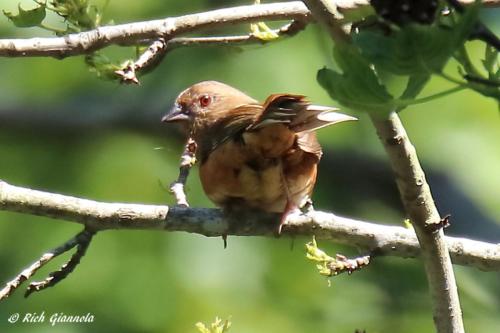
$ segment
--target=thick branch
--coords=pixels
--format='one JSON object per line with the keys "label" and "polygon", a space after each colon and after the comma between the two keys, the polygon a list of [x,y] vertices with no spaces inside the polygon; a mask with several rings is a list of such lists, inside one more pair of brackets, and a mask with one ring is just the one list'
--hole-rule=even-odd
{"label": "thick branch", "polygon": [[305,21],[309,20],[308,9],[299,1],[268,4],[244,6],[223,9],[200,13],[149,21],[102,27],[90,31],[68,35],[63,37],[20,39],[6,39],[0,40],[0,56],[16,57],[35,56],[50,56],[61,58],[73,55],[85,54],[113,44],[130,45],[146,40],[153,40],[162,37],[167,40],[179,35],[201,29],[226,26],[241,23],[268,20],[284,20],[293,19]]}
{"label": "thick branch", "polygon": [[[399,118],[395,112],[391,112],[388,117],[380,117],[372,115],[372,122],[376,129],[380,139],[384,146],[396,178],[397,185],[406,211],[412,222],[421,248],[422,256],[426,272],[433,304],[434,322],[439,333],[457,333],[464,332],[460,303],[453,269],[442,227],[441,219],[436,207],[415,149],[411,143]],[[304,0],[316,20],[324,25],[332,38],[337,43],[348,43],[349,39],[345,36],[339,28],[337,9],[329,0]]]}
{"label": "thick branch", "polygon": [[397,114],[392,112],[387,119],[372,118],[373,123],[389,157],[394,172],[396,176],[396,180],[405,209],[413,224],[422,250],[422,256],[426,270],[431,296],[434,302],[434,318],[438,332],[464,332],[461,310],[454,273],[441,224],[441,219],[436,207],[428,184],[420,164],[414,147],[411,143]]}
{"label": "thick branch", "polygon": [[[112,45],[134,45],[148,40],[152,41],[162,37],[167,40],[186,33],[207,28],[219,27],[248,22],[282,20],[293,19],[303,21],[311,21],[310,12],[301,1],[293,1],[268,4],[241,6],[157,20],[101,27],[94,30],[73,34],[62,37],[19,39],[0,39],[0,56],[16,57],[50,56],[58,58],[84,54]],[[342,22],[346,23],[352,20],[359,20],[370,11],[369,0],[337,0],[335,3],[338,13],[343,16]],[[500,6],[500,0],[483,0],[483,5],[493,7]],[[473,0],[460,0],[462,4],[471,4]]]}
{"label": "thick branch", "polygon": [[[98,202],[90,200],[39,191],[13,186],[0,181],[0,210],[12,211],[43,216],[80,223],[95,231],[111,229],[148,229],[196,233],[211,237],[224,235],[249,236],[275,236],[276,224],[279,219],[279,215],[254,212],[243,213],[236,218],[225,216],[218,209],[170,207],[166,206]],[[302,216],[293,216],[283,229],[283,235],[300,235],[307,236],[314,235],[319,239],[327,239],[343,244],[354,246],[364,252],[408,258],[420,256],[419,244],[413,231],[402,227],[380,225],[337,216],[331,213],[311,212]],[[478,268],[487,271],[500,270],[500,245],[469,240],[460,238],[446,237],[446,241],[454,263]]]}

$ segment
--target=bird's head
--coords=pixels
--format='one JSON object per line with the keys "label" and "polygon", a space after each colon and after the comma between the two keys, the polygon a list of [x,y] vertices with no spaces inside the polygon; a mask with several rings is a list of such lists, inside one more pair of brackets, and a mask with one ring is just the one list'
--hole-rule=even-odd
{"label": "bird's head", "polygon": [[238,90],[225,84],[215,81],[204,81],[195,84],[180,93],[175,102],[170,112],[162,118],[162,122],[177,122],[187,124],[189,128],[193,127],[196,123],[213,121],[241,105],[246,104],[256,103],[255,100]]}

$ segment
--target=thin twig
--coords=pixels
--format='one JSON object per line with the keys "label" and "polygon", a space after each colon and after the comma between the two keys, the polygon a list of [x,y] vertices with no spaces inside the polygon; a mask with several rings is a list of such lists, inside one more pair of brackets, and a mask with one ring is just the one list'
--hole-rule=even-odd
{"label": "thin twig", "polygon": [[[169,46],[177,48],[183,46],[203,46],[210,45],[219,46],[228,44],[232,46],[235,45],[252,43],[259,44],[266,44],[270,42],[269,40],[265,40],[254,35],[256,34],[250,33],[249,34],[237,36],[225,36],[203,37],[181,37],[175,38],[169,41]],[[290,37],[295,35],[306,27],[308,21],[300,20],[294,20],[289,23],[285,24],[281,28],[272,30],[278,37]]]}
{"label": "thin twig", "polygon": [[332,271],[332,275],[336,275],[347,272],[348,274],[352,274],[355,271],[361,270],[363,268],[369,265],[371,261],[371,257],[367,255],[366,256],[362,256],[351,258],[349,258],[341,254],[336,254],[336,260],[327,266]]}
{"label": "thin twig", "polygon": [[[0,181],[0,210],[11,211],[56,218],[62,221],[66,220],[86,225],[93,230],[124,229],[139,229],[190,232],[212,237],[219,237],[225,234],[239,236],[260,236],[275,237],[275,226],[281,214],[270,214],[253,211],[247,213],[243,212],[236,218],[224,215],[219,209],[195,208],[184,208],[163,206],[117,203],[106,203],[18,187]],[[307,236],[315,235],[317,239],[326,239],[357,248],[364,253],[375,253],[382,255],[409,258],[418,257],[420,253],[419,245],[414,231],[403,227],[389,226],[342,217],[329,213],[313,211],[303,215],[291,216],[288,222],[283,228],[282,236],[296,236],[300,235]],[[494,244],[453,237],[444,237],[454,263],[474,267],[486,271],[500,271],[500,244]]]}
{"label": "thin twig", "polygon": [[190,169],[196,162],[196,152],[197,146],[195,140],[189,137],[185,145],[183,153],[181,156],[179,171],[179,175],[176,181],[170,185],[170,191],[174,196],[176,200],[177,205],[183,207],[189,207],[184,189],[188,178]]}
{"label": "thin twig", "polygon": [[[264,44],[269,42],[258,37],[251,33],[238,36],[222,36],[200,37],[182,37],[174,38],[168,41],[163,38],[154,41],[139,57],[135,62],[126,65],[121,69],[115,72],[121,79],[122,83],[131,83],[138,84],[137,73],[145,73],[151,71],[159,64],[166,54],[180,47],[203,46],[223,46],[228,45],[232,46],[239,45]],[[304,29],[307,24],[305,21],[295,20],[273,31],[280,39],[293,36]]]}
{"label": "thin twig", "polygon": [[114,72],[120,78],[122,83],[127,83],[140,84],[136,74],[140,71],[145,72],[153,69],[164,57],[168,51],[167,43],[164,38],[159,38],[149,45],[149,47],[141,54],[137,60],[132,63],[128,63],[121,69]]}
{"label": "thin twig", "polygon": [[334,262],[327,263],[326,267],[328,276],[336,276],[343,273],[347,273],[349,275],[356,271],[358,271],[369,265],[371,261],[371,257],[367,255],[366,256],[362,256],[351,258],[349,258],[341,254],[336,254]]}
{"label": "thin twig", "polygon": [[87,229],[85,229],[73,237],[63,244],[45,253],[35,262],[16,276],[13,280],[9,281],[6,285],[0,292],[0,301],[8,297],[24,282],[29,279],[43,266],[56,257],[72,249],[73,247],[78,246],[77,250],[68,263],[65,264],[57,271],[50,273],[48,277],[42,282],[32,282],[26,290],[25,297],[29,296],[33,291],[39,291],[56,284],[70,274],[79,262],[89,245],[94,232]]}
{"label": "thin twig", "polygon": [[76,236],[77,242],[77,249],[68,262],[61,266],[61,268],[57,271],[50,273],[48,277],[42,281],[38,282],[31,282],[27,289],[25,293],[25,297],[27,297],[33,293],[46,289],[46,288],[54,286],[68,276],[76,267],[80,262],[81,259],[85,254],[95,233],[96,232],[86,229]]}
{"label": "thin twig", "polygon": [[371,259],[370,255],[361,256],[353,258],[349,258],[341,254],[336,254],[335,258],[330,256],[318,247],[314,236],[312,241],[306,244],[306,258],[316,263],[316,266],[320,274],[328,277],[332,277],[344,273],[351,274],[355,271],[357,271],[369,265]]}

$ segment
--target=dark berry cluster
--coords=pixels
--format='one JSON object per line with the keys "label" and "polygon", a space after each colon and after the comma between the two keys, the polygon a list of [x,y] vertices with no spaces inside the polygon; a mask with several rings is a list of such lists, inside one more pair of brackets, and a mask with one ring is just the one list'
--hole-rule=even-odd
{"label": "dark berry cluster", "polygon": [[374,8],[378,15],[385,19],[398,25],[402,25],[413,22],[424,24],[429,24],[434,21],[438,7],[438,0],[370,0],[371,4]]}

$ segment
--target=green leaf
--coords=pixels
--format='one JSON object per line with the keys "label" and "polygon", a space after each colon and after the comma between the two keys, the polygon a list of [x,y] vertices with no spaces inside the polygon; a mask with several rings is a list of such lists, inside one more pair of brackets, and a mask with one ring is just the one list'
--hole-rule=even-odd
{"label": "green leaf", "polygon": [[22,9],[21,5],[19,3],[18,7],[19,13],[15,16],[12,12],[3,11],[3,14],[10,20],[11,20],[16,27],[34,27],[40,25],[45,18],[46,14],[46,8],[45,4],[41,4],[37,7],[33,9],[27,10]]}
{"label": "green leaf", "polygon": [[[403,75],[410,72],[416,71],[415,64],[402,54],[400,52],[406,50],[397,48],[397,43],[394,38],[391,38],[372,31],[364,31],[353,36],[353,43],[359,47],[363,55],[378,67],[389,72]],[[398,55],[395,51],[399,51]],[[411,67],[408,69],[405,67]]]}
{"label": "green leaf", "polygon": [[440,72],[455,51],[464,44],[476,24],[479,6],[473,4],[461,15],[456,18],[456,22],[450,28],[445,28],[438,24],[430,25],[409,24],[387,36],[371,31],[365,31],[354,36],[353,41],[361,50],[362,54],[380,70],[384,70],[394,74],[401,75],[431,74]]}
{"label": "green leaf", "polygon": [[[430,79],[430,75],[426,74],[417,74],[409,77],[406,88],[402,94],[399,99],[400,103],[406,100],[411,100],[415,99],[425,86]],[[403,110],[409,105],[403,105],[398,106],[397,110],[398,112]]]}
{"label": "green leaf", "polygon": [[417,74],[409,77],[407,85],[405,89],[405,90],[400,97],[400,99],[404,100],[405,99],[415,99],[425,86],[428,81],[429,81],[430,77],[430,75],[426,74]]}
{"label": "green leaf", "polygon": [[345,44],[334,47],[334,59],[342,71],[341,73],[325,68],[318,71],[317,78],[319,83],[330,95],[334,99],[346,106],[355,110],[382,113],[390,112],[394,107],[393,98],[388,92],[385,86],[380,83],[376,73],[370,65],[361,55],[356,47],[352,45]]}
{"label": "green leaf", "polygon": [[485,53],[485,57],[483,61],[482,62],[484,67],[488,73],[489,78],[492,79],[500,79],[500,68],[499,53],[493,46],[487,45],[486,44]]}

